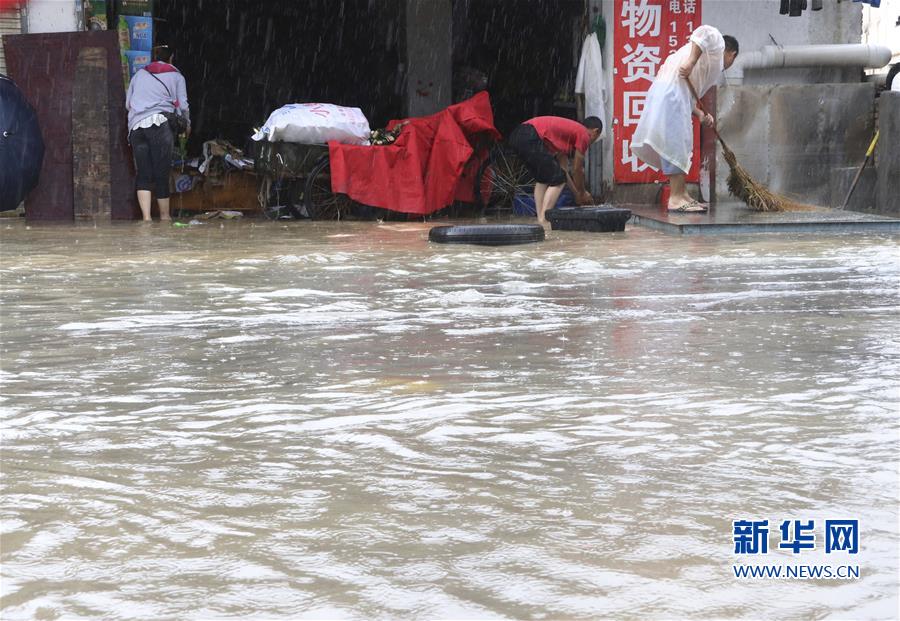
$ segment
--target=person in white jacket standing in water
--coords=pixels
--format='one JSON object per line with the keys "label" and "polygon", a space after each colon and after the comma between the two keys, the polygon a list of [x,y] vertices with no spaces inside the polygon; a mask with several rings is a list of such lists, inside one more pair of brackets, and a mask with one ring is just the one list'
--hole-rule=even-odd
{"label": "person in white jacket standing in water", "polygon": [[708,208],[689,196],[686,186],[686,174],[690,170],[693,148],[693,128],[691,114],[698,116],[703,124],[713,127],[715,120],[712,115],[703,113],[694,100],[686,80],[690,80],[700,97],[716,84],[723,71],[732,65],[739,52],[738,42],[734,37],[723,35],[714,27],[704,24],[693,32],[688,43],[669,56],[660,68],[647,95],[643,112],[632,139],[631,150],[640,159],[654,169],[661,170],[669,179],[670,186],[669,211],[699,213],[705,212]]}

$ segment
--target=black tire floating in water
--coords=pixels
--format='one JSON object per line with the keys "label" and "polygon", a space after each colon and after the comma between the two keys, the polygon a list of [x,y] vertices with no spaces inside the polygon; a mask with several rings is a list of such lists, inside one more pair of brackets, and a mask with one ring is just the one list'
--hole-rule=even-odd
{"label": "black tire floating in water", "polygon": [[547,211],[545,215],[551,224],[552,230],[565,230],[599,232],[619,232],[624,231],[626,222],[631,216],[631,211],[627,209],[601,206],[594,207],[559,207]]}
{"label": "black tire floating in water", "polygon": [[545,240],[545,231],[541,225],[498,224],[496,225],[462,225],[433,227],[429,233],[429,240],[438,243],[454,243],[498,246],[531,243]]}

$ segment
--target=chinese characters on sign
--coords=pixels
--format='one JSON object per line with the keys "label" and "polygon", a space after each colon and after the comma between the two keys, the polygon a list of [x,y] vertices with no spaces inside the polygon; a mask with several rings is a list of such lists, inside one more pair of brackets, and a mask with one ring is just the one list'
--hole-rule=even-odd
{"label": "chinese characters on sign", "polygon": [[[733,527],[734,554],[751,555],[768,554],[769,520],[734,520]],[[850,554],[857,554],[859,550],[859,531],[858,520],[824,520],[824,550],[827,555],[836,552],[846,552]],[[794,520],[782,520],[777,530],[780,534],[779,549],[788,550],[796,554],[804,550],[815,550],[818,544],[815,528],[815,520]]]}
{"label": "chinese characters on sign", "polygon": [[[646,183],[664,179],[663,175],[654,171],[632,154],[630,148],[631,138],[643,112],[644,101],[658,69],[668,56],[687,42],[691,33],[701,24],[700,4],[699,0],[616,0],[615,14],[614,105],[614,179],[620,183]],[[694,152],[691,170],[688,175],[688,181],[697,181],[699,177],[699,126],[695,121]]]}

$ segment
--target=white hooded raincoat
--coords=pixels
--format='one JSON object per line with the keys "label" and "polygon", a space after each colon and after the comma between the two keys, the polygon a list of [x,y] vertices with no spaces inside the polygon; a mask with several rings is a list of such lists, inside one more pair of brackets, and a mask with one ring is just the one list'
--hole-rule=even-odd
{"label": "white hooded raincoat", "polygon": [[693,147],[692,111],[694,106],[693,98],[687,85],[678,75],[678,68],[689,59],[691,52],[691,43],[695,43],[702,52],[691,73],[691,80],[701,98],[717,82],[723,71],[725,44],[721,34],[714,26],[702,25],[693,32],[688,43],[669,56],[660,69],[647,95],[643,112],[632,139],[631,150],[641,160],[657,170],[661,168],[661,157],[685,171],[690,170]]}

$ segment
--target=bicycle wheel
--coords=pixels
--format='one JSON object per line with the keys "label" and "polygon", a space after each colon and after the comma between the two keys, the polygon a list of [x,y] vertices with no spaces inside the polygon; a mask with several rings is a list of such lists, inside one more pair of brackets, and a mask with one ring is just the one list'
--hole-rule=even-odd
{"label": "bicycle wheel", "polygon": [[263,217],[270,220],[284,220],[300,218],[305,210],[302,203],[297,203],[298,197],[302,200],[303,192],[297,190],[297,185],[303,186],[298,180],[274,179],[268,176],[264,176],[260,183],[258,197]]}
{"label": "bicycle wheel", "polygon": [[535,180],[520,159],[507,147],[497,146],[492,149],[489,158],[482,163],[476,176],[475,195],[483,212],[488,211],[498,213],[512,210],[514,196],[518,194],[532,194]]}
{"label": "bicycle wheel", "polygon": [[321,157],[309,174],[305,186],[304,201],[309,217],[315,220],[340,220],[354,213],[357,203],[345,195],[332,192],[329,164],[329,159],[326,155]]}

